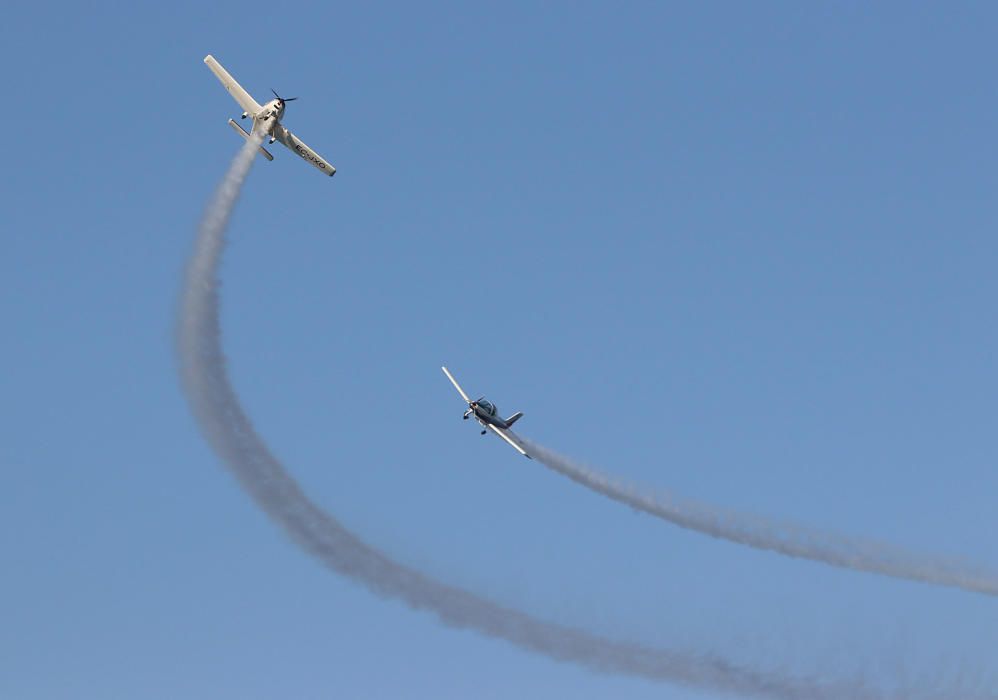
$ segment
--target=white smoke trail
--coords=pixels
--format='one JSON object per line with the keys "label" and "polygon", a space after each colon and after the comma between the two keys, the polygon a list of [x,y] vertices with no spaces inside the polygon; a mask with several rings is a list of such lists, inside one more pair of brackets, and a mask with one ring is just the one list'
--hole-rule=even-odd
{"label": "white smoke trail", "polygon": [[688,500],[679,501],[666,494],[653,495],[642,489],[615,481],[606,475],[577,463],[521,436],[522,441],[531,456],[554,471],[606,497],[684,528],[747,546],[844,568],[898,578],[952,587],[993,596],[998,595],[998,574],[986,571],[965,562],[912,552],[869,539],[834,534]]}
{"label": "white smoke trail", "polygon": [[[300,547],[337,573],[350,577],[378,595],[399,599],[415,609],[431,612],[446,625],[470,629],[560,661],[570,661],[598,671],[633,675],[748,696],[784,700],[871,700],[887,697],[862,679],[824,680],[740,666],[717,655],[684,650],[664,650],[610,640],[580,630],[542,621],[440,582],[396,562],[383,553],[366,544],[308,498],[261,439],[243,409],[229,381],[220,336],[217,271],[225,244],[225,229],[260,142],[253,137],[239,153],[202,219],[192,259],[188,263],[177,329],[177,346],[182,384],[192,410],[206,439],[249,495]],[[953,697],[952,693],[919,692],[920,697]]]}

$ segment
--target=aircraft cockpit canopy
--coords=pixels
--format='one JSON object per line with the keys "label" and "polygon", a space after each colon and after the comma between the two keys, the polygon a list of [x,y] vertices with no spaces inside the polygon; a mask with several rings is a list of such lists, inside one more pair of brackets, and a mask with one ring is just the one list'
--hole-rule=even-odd
{"label": "aircraft cockpit canopy", "polygon": [[489,415],[496,415],[496,408],[493,404],[486,400],[482,399],[477,402],[477,404],[483,411]]}

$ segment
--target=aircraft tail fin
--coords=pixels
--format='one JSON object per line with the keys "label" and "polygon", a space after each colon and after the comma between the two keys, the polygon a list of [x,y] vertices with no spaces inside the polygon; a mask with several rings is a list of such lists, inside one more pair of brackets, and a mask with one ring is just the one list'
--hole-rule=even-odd
{"label": "aircraft tail fin", "polygon": [[[250,135],[238,124],[233,119],[229,119],[228,123],[235,131],[246,139],[249,139]],[[273,157],[267,150],[260,146],[259,149],[261,153],[267,160],[272,161]]]}
{"label": "aircraft tail fin", "polygon": [[523,412],[516,412],[508,418],[504,419],[507,426],[511,426],[524,415]]}

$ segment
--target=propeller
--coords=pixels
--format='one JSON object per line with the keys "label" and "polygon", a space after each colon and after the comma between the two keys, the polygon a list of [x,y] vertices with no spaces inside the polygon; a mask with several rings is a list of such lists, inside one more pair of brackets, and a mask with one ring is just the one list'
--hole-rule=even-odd
{"label": "propeller", "polygon": [[468,401],[469,408],[467,410],[464,414],[463,418],[466,419],[475,414],[476,408],[478,407],[478,403],[481,399],[474,401]]}
{"label": "propeller", "polygon": [[272,87],[270,91],[274,94],[277,99],[284,103],[292,101],[298,99],[297,97],[287,98],[282,98]]}

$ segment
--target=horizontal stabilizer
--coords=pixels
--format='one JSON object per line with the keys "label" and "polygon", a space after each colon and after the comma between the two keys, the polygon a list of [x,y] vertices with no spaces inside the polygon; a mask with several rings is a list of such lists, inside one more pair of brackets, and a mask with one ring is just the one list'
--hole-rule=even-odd
{"label": "horizontal stabilizer", "polygon": [[507,426],[511,426],[520,418],[524,415],[523,412],[517,412],[512,415],[508,418],[504,420]]}
{"label": "horizontal stabilizer", "polygon": [[[248,140],[250,136],[243,128],[232,119],[227,120],[229,124],[235,131]],[[259,150],[264,157],[269,161],[273,161],[273,156],[260,145]]]}

